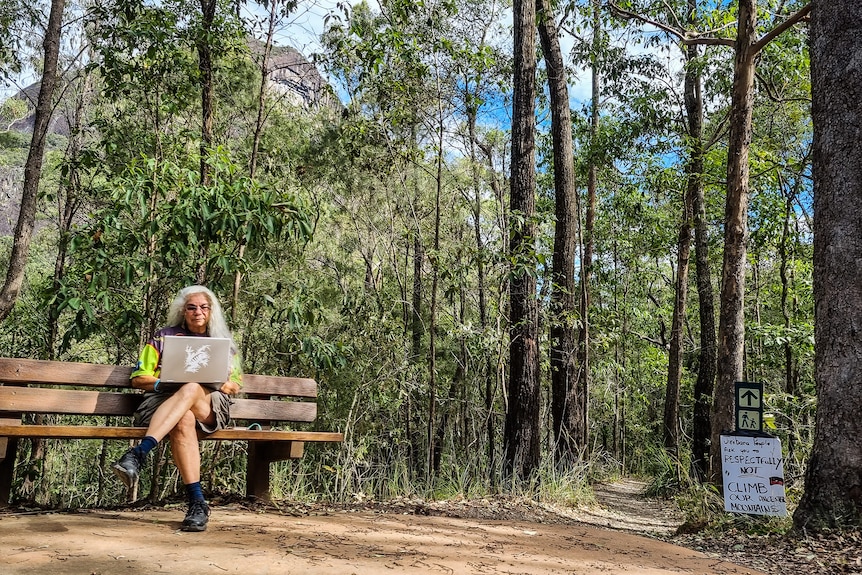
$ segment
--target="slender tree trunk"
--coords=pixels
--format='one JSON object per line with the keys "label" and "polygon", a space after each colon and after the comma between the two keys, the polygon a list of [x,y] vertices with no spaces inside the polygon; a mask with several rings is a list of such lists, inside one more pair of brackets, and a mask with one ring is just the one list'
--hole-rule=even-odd
{"label": "slender tree trunk", "polygon": [[731,100],[729,144],[728,148],[724,246],[718,340],[718,375],[712,411],[711,450],[711,481],[717,485],[721,485],[721,453],[720,434],[733,429],[734,383],[743,379],[744,339],[744,305],[747,243],[748,237],[747,212],[749,188],[749,151],[752,130],[753,90],[755,63],[752,45],[756,28],[756,0],[739,0],[738,27],[735,48],[735,60]]}
{"label": "slender tree trunk", "polygon": [[13,309],[23,284],[35,220],[36,206],[47,135],[53,110],[52,100],[57,81],[60,37],[65,0],[52,0],[43,43],[44,56],[43,71],[34,116],[33,132],[27,159],[25,163],[22,196],[5,282],[0,293],[0,320],[5,319]]}
{"label": "slender tree trunk", "polygon": [[[692,465],[696,475],[701,481],[708,477],[709,447],[711,430],[710,423],[710,414],[716,369],[716,339],[714,297],[709,260],[709,242],[703,178],[704,165],[703,156],[703,100],[701,88],[701,75],[696,64],[699,53],[698,45],[685,46],[686,69],[685,82],[685,101],[690,145],[688,171],[688,194],[691,199],[695,241],[695,265],[700,327],[700,348],[697,377],[693,393]],[[697,0],[688,0],[689,22],[694,28],[696,21]]]}
{"label": "slender tree trunk", "polygon": [[[784,321],[784,327],[789,330],[792,325],[793,315],[790,309],[789,296],[791,279],[789,273],[789,267],[790,251],[789,246],[791,242],[790,225],[791,218],[794,217],[793,208],[794,193],[789,191],[785,200],[785,212],[779,249],[780,257],[781,303],[781,310]],[[788,337],[784,344],[785,368],[785,391],[792,396],[797,395],[797,373],[795,365],[792,343]]]}
{"label": "slender tree trunk", "polygon": [[[590,346],[590,318],[592,267],[595,248],[594,237],[598,181],[598,166],[595,154],[590,154],[587,181],[587,203],[583,239],[583,254],[581,264],[580,309],[580,324],[578,332],[577,355],[578,374],[576,383],[578,400],[580,404],[581,424],[579,441],[584,450],[588,449],[589,443]],[[601,25],[601,1],[593,0],[593,38],[591,75],[592,83],[590,141],[598,142],[601,80],[601,76],[598,64],[598,56],[603,32]]]}
{"label": "slender tree trunk", "polygon": [[437,384],[436,343],[436,332],[438,295],[441,211],[441,200],[443,181],[444,125],[439,78],[437,75],[438,129],[436,169],[434,235],[434,257],[432,261],[432,280],[429,331],[429,378],[427,439],[428,443],[428,468],[429,478],[433,476],[435,470],[435,453],[436,453],[434,428],[437,408],[436,388]]}
{"label": "slender tree trunk", "polygon": [[[479,99],[472,97],[468,94],[466,98],[469,136],[469,144],[473,190],[472,214],[474,235],[476,246],[476,267],[480,329],[484,333],[488,326],[485,261],[485,251],[481,228],[482,202],[482,197],[479,167],[479,161],[476,151],[478,140],[476,129],[478,109],[475,103]],[[489,357],[482,367],[485,384],[484,395],[485,414],[486,422],[485,429],[487,448],[487,456],[489,475],[492,481],[495,476],[496,462],[495,436],[496,430],[493,402],[495,391],[492,362]]]}
{"label": "slender tree trunk", "polygon": [[[209,165],[209,155],[213,145],[214,103],[214,79],[212,45],[210,41],[213,31],[213,26],[217,4],[216,0],[200,0],[202,15],[202,27],[197,45],[198,52],[201,89],[202,125],[200,151],[200,186],[207,187],[211,185],[211,171]],[[208,254],[208,247],[205,243],[200,248],[197,277],[196,282],[205,285]]]}
{"label": "slender tree trunk", "polygon": [[214,21],[217,4],[216,0],[200,0],[202,15],[202,25],[201,36],[197,43],[201,88],[202,124],[200,155],[200,181],[202,186],[210,185],[210,172],[208,163],[209,155],[213,142],[214,109],[213,104],[214,88],[213,57],[210,39]]}
{"label": "slender tree trunk", "polygon": [[858,128],[862,120],[862,110],[859,105],[862,83],[857,64],[862,48],[862,23],[857,2],[848,0],[817,0],[812,11],[810,33],[813,139],[814,223],[815,373],[817,405],[815,440],[806,472],[804,494],[793,517],[796,528],[815,529],[842,526],[862,526],[862,460],[859,443],[862,432],[862,333],[862,230],[862,150],[859,144]]}
{"label": "slender tree trunk", "polygon": [[[278,1],[273,0],[270,5],[270,10],[268,18],[268,28],[260,64],[261,79],[258,88],[257,114],[251,154],[249,161],[249,175],[252,182],[255,177],[261,139],[266,117],[266,98],[267,90],[269,57],[271,53],[276,24],[278,20],[278,7],[282,4]],[[232,323],[236,324],[239,295],[242,281],[242,271],[238,268],[234,276],[234,282],[232,296],[231,315]],[[243,238],[239,247],[238,260],[243,260],[247,244]]]}
{"label": "slender tree trunk", "polygon": [[690,248],[691,242],[691,197],[689,193],[692,186],[690,181],[683,196],[683,221],[679,230],[677,242],[677,273],[669,350],[668,371],[664,410],[664,447],[670,453],[678,456],[680,427],[679,422],[679,406],[682,375],[683,333],[687,302]]}
{"label": "slender tree trunk", "polygon": [[[92,83],[92,75],[86,72],[79,84],[79,92],[76,98],[74,111],[70,115],[70,134],[66,154],[66,164],[68,168],[67,183],[58,191],[58,246],[52,283],[54,292],[58,293],[65,275],[69,242],[69,235],[75,215],[81,202],[81,187],[78,163],[83,145],[82,129],[84,109],[89,99]],[[48,315],[47,359],[52,360],[56,359],[56,343],[59,331],[59,303],[55,302],[49,306]]]}
{"label": "slender tree trunk", "polygon": [[575,350],[576,330],[572,318],[576,312],[575,257],[577,242],[577,216],[571,117],[566,74],[555,17],[548,0],[537,0],[538,29],[547,70],[551,107],[551,123],[554,163],[555,213],[556,217],[553,258],[550,330],[550,359],[552,386],[551,407],[556,459],[561,462],[575,460],[584,446],[579,442],[582,436],[581,425],[583,418],[577,396],[575,366]]}
{"label": "slender tree trunk", "polygon": [[[683,352],[682,335],[687,303],[688,283],[691,236],[695,198],[703,190],[702,177],[703,166],[702,155],[702,99],[700,91],[700,75],[695,68],[698,51],[697,46],[685,46],[686,72],[684,82],[684,100],[686,111],[689,146],[689,156],[687,164],[687,183],[683,198],[683,210],[677,245],[677,274],[669,353],[669,362],[664,417],[664,446],[670,452],[678,455],[679,439],[679,401],[682,376],[682,364]],[[695,24],[696,8],[696,0],[690,0],[688,6],[689,24]]]}
{"label": "slender tree trunk", "polygon": [[421,240],[418,234],[414,237],[413,254],[413,278],[411,316],[411,332],[412,354],[414,359],[418,358],[421,353],[421,345],[424,332],[421,311],[421,304],[423,296],[423,290],[422,273],[424,262],[424,251]]}
{"label": "slender tree trunk", "polygon": [[540,451],[539,402],[538,314],[536,296],[534,241],[535,237],[535,141],[536,51],[535,0],[515,0],[513,8],[514,22],[514,66],[510,201],[510,257],[513,262],[510,285],[509,363],[508,400],[504,433],[507,474],[526,479],[538,468]]}
{"label": "slender tree trunk", "polygon": [[[416,364],[420,362],[424,329],[422,314],[422,303],[424,295],[423,273],[425,258],[425,252],[422,237],[422,231],[417,221],[415,225],[413,243],[413,275],[411,299],[411,351],[410,364]],[[414,433],[408,433],[410,454],[410,470],[418,475],[422,467],[421,429],[417,428]],[[420,181],[418,167],[414,162],[411,185],[413,189],[413,213],[419,213]],[[408,428],[413,428],[413,411],[412,390],[408,387],[405,391],[408,398],[406,417],[408,421]],[[411,142],[418,146],[418,131],[415,122],[411,126]],[[415,109],[412,118],[416,117]]]}

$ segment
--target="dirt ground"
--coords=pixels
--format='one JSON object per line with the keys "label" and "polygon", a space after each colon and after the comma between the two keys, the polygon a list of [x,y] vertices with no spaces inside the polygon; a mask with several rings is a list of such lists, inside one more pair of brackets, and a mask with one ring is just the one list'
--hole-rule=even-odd
{"label": "dirt ground", "polygon": [[[86,575],[174,573],[263,575],[268,573],[315,575],[425,574],[612,575],[712,574],[763,575],[757,571],[656,539],[674,529],[679,520],[665,504],[644,502],[636,497],[640,484],[622,482],[603,492],[601,505],[561,516],[542,508],[505,501],[424,503],[406,502],[381,510],[372,505],[337,510],[320,508],[252,508],[239,503],[214,504],[208,531],[188,534],[179,530],[183,507],[83,511],[76,513],[50,513],[20,510],[0,513],[0,575],[60,574]],[[631,531],[654,537],[634,535]]]}

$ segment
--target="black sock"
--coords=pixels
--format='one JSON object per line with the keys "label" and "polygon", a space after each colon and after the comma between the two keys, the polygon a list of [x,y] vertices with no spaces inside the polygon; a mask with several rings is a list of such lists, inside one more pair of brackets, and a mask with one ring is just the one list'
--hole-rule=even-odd
{"label": "black sock", "polygon": [[190,503],[196,501],[205,501],[200,481],[193,483],[185,485],[188,497]]}
{"label": "black sock", "polygon": [[133,452],[142,457],[147,455],[158,443],[154,438],[150,436],[146,436],[139,445],[132,449]]}

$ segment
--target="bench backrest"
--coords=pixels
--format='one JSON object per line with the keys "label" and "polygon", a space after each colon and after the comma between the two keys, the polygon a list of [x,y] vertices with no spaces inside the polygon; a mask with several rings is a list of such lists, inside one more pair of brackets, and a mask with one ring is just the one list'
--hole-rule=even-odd
{"label": "bench backrest", "polygon": [[[142,393],[133,388],[130,381],[131,367],[12,358],[0,358],[0,417],[5,413],[28,413],[121,416],[130,416],[142,400]],[[245,374],[241,396],[235,399],[231,411],[234,419],[251,420],[297,422],[312,422],[317,416],[317,404],[313,401],[317,396],[317,384],[313,379]],[[89,388],[84,390],[67,388]]]}

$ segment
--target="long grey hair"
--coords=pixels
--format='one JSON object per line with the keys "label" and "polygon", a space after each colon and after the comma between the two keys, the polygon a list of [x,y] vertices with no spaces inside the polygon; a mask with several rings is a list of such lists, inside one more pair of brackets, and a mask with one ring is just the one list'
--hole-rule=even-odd
{"label": "long grey hair", "polygon": [[183,326],[185,306],[189,297],[195,294],[203,294],[208,301],[211,308],[207,327],[210,337],[230,338],[233,343],[233,337],[231,332],[227,325],[222,308],[217,298],[212,291],[205,287],[200,285],[192,285],[181,289],[170,305],[167,318],[167,324],[170,326]]}

